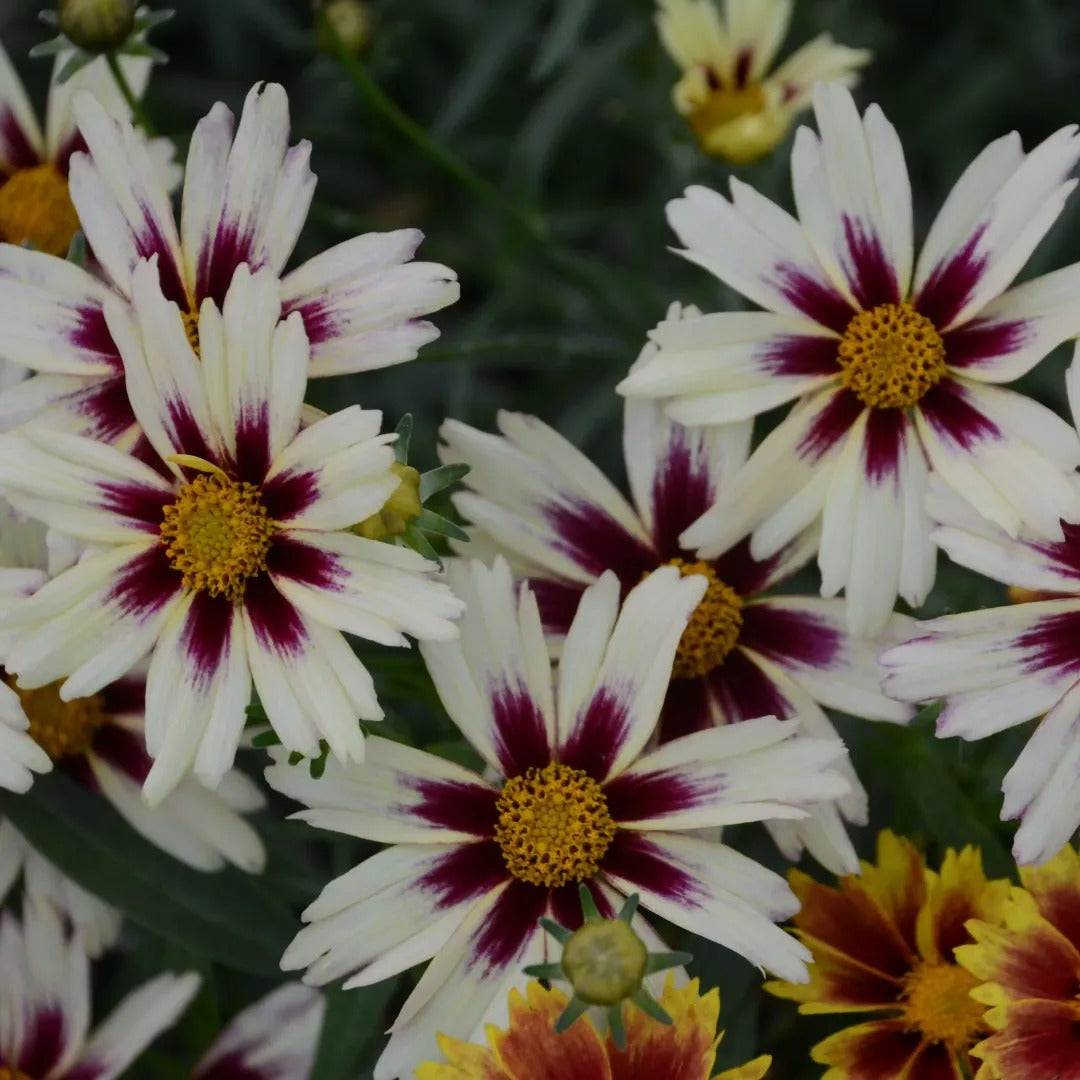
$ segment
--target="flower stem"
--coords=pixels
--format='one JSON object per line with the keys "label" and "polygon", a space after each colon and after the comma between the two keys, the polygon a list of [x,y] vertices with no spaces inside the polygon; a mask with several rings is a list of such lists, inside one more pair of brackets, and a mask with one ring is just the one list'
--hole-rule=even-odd
{"label": "flower stem", "polygon": [[134,93],[115,53],[109,51],[106,55],[106,61],[114,81],[129,108],[136,123],[148,137],[153,136],[154,132],[153,126],[142,103]]}

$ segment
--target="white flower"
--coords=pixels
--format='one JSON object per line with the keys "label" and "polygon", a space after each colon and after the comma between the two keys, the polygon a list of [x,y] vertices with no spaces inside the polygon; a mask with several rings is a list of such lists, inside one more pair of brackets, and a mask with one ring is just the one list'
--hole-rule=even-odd
{"label": "white flower", "polygon": [[[821,704],[875,719],[903,722],[913,711],[882,695],[877,655],[882,643],[853,639],[846,629],[843,600],[777,593],[778,587],[813,556],[814,536],[801,537],[761,563],[751,558],[745,537],[708,560],[700,560],[677,540],[684,529],[706,511],[748,456],[750,422],[691,429],[668,419],[658,402],[634,400],[625,405],[623,445],[632,503],[578,450],[536,417],[500,412],[498,420],[501,438],[450,419],[442,426],[441,458],[471,466],[464,490],[452,497],[458,511],[473,525],[462,553],[500,552],[535,594],[547,638],[558,649],[584,591],[607,569],[618,575],[623,596],[660,565],[708,575],[710,586],[681,640],[657,728],[660,740],[768,714],[784,719],[798,717],[803,733],[836,737]],[[853,789],[838,804],[818,803],[807,819],[766,823],[788,857],[797,859],[804,847],[836,874],[859,873],[859,862],[842,821],[866,822],[867,797],[847,761],[843,765]],[[895,615],[888,637],[895,642],[908,630],[909,621]],[[673,305],[668,318],[696,317],[698,312]],[[647,346],[636,364],[647,362],[656,346]]]}
{"label": "white flower", "polygon": [[824,596],[846,589],[851,629],[866,634],[882,626],[898,595],[917,607],[933,584],[936,552],[923,500],[931,472],[1013,536],[1024,526],[1047,539],[1061,539],[1060,518],[1080,515],[1080,503],[1067,475],[1080,461],[1077,433],[1045,407],[998,386],[1026,372],[1060,342],[1080,332],[1080,263],[1004,291],[1058,215],[1076,181],[1067,178],[1080,153],[1075,126],[1060,130],[1025,156],[1015,133],[991,143],[961,176],[931,227],[915,261],[910,186],[898,135],[875,105],[861,119],[849,93],[837,85],[818,85],[814,98],[820,136],[802,127],[791,160],[798,221],[739,181],[731,181],[732,201],[701,187],[669,205],[669,218],[691,258],[765,309],[663,323],[652,333],[660,352],[619,387],[628,396],[673,397],[668,414],[687,425],[744,420],[795,398],[800,401],[720,494],[711,510],[682,535],[682,542],[711,557],[752,529],[752,555],[767,559],[818,519],[822,524],[818,558]]}
{"label": "white flower", "polygon": [[95,695],[132,669],[153,648],[146,684],[146,746],[154,761],[142,790],[151,803],[160,802],[190,769],[214,788],[232,764],[253,685],[284,746],[317,756],[321,737],[341,760],[363,756],[363,736],[357,720],[382,718],[371,677],[346,643],[342,630],[388,645],[406,645],[405,632],[421,638],[452,638],[461,606],[445,586],[430,579],[436,567],[407,549],[361,539],[347,529],[378,510],[396,487],[390,435],[379,436],[380,413],[351,407],[300,429],[309,355],[300,314],[279,322],[280,296],[274,273],[239,267],[223,308],[206,302],[198,324],[202,359],[192,352],[178,307],[162,296],[153,259],[135,268],[133,309],[111,300],[105,313],[123,355],[127,391],[157,468],[100,442],[31,424],[0,438],[0,480],[16,508],[93,545],[85,556],[12,609],[4,626],[18,632],[4,662],[24,690],[44,686],[68,675],[59,693],[64,702]]}
{"label": "white flower", "polygon": [[320,992],[300,984],[283,985],[245,1009],[233,1018],[192,1071],[192,1080],[310,1080],[325,1010],[325,999]]}
{"label": "white flower", "polygon": [[[571,928],[581,923],[578,883],[587,882],[603,912],[613,915],[621,896],[638,893],[643,907],[795,981],[806,979],[807,950],[772,923],[791,915],[798,905],[784,879],[730,848],[686,833],[690,830],[773,817],[804,818],[808,805],[843,795],[848,783],[829,766],[843,751],[838,740],[793,739],[798,722],[763,718],[690,735],[643,754],[656,725],[679,638],[707,583],[663,567],[634,589],[619,610],[619,581],[610,572],[583,593],[554,680],[535,597],[526,585],[515,591],[507,564],[500,558],[490,570],[478,563],[450,568],[456,590],[468,600],[459,642],[420,646],[447,713],[491,770],[487,777],[429,754],[372,736],[364,764],[342,768],[332,763],[321,780],[278,759],[266,774],[271,785],[312,807],[298,815],[310,824],[393,845],[329,884],[303,915],[308,923],[281,960],[285,969],[308,968],[305,980],[319,985],[348,974],[347,987],[372,984],[424,960],[433,959],[399,1015],[374,1075],[379,1080],[402,1076],[437,1053],[436,1033],[469,1039],[487,1019],[497,1023],[510,985],[524,985],[523,964],[550,959],[538,919],[547,914]],[[659,939],[640,916],[633,925],[650,947]],[[538,855],[535,828],[545,837]]]}
{"label": "white flower", "polygon": [[148,154],[131,125],[113,119],[89,94],[78,95],[75,106],[86,151],[72,156],[71,194],[90,247],[107,280],[103,281],[61,260],[11,247],[0,247],[0,313],[6,354],[44,375],[0,397],[0,425],[9,426],[30,416],[109,442],[132,440],[138,429],[124,389],[121,349],[104,318],[103,307],[111,296],[133,301],[137,266],[157,257],[156,283],[165,297],[178,305],[196,347],[196,323],[204,300],[221,307],[237,267],[261,268],[281,279],[280,317],[298,313],[311,346],[309,374],[316,377],[367,370],[408,361],[439,332],[421,317],[457,300],[456,274],[442,265],[410,261],[423,235],[416,229],[357,236],[319,254],[288,273],[283,272],[306,217],[315,184],[306,140],[289,148],[288,101],[281,85],[260,83],[249,92],[239,124],[224,104],[216,104],[196,127],[189,149],[179,225]]}
{"label": "white flower", "polygon": [[770,152],[786,134],[794,117],[809,106],[814,83],[832,81],[851,87],[858,81],[857,69],[870,62],[871,53],[835,44],[829,34],[822,34],[802,46],[770,73],[769,69],[788,31],[794,0],[724,0],[723,15],[712,0],[660,0],[656,20],[662,43],[684,73],[672,92],[675,107],[691,126],[704,150],[741,165]]}
{"label": "white flower", "polygon": [[22,926],[9,911],[0,916],[0,1072],[39,1080],[112,1080],[120,1075],[152,1040],[176,1021],[199,989],[197,974],[162,974],[128,995],[93,1032],[88,1031],[92,1008],[89,963],[78,934],[67,938],[57,913],[47,904],[28,897],[24,906],[24,921]]}

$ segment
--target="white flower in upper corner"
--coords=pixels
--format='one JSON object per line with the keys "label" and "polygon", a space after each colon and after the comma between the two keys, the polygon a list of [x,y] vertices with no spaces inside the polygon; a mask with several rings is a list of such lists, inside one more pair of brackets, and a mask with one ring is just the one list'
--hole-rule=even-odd
{"label": "white flower in upper corner", "polygon": [[321,737],[340,760],[363,757],[363,735],[357,719],[381,719],[372,679],[341,635],[343,630],[386,645],[406,645],[405,632],[420,638],[453,638],[462,605],[433,575],[437,568],[412,551],[354,536],[348,528],[377,511],[398,486],[390,435],[379,435],[381,414],[354,406],[300,428],[309,351],[299,313],[279,323],[279,285],[273,272],[238,270],[221,311],[205,303],[199,323],[201,360],[189,345],[180,311],[161,295],[153,260],[136,268],[133,309],[111,301],[105,314],[120,346],[131,405],[154,453],[156,469],[110,445],[32,424],[0,437],[0,481],[16,508],[93,545],[91,552],[11,609],[4,626],[17,635],[4,660],[24,691],[46,686],[66,675],[60,700],[88,699],[113,683],[152,650],[145,693],[146,747],[154,762],[144,780],[144,796],[159,803],[189,770],[214,788],[232,764],[254,682],[263,707],[286,748],[317,756]]}
{"label": "white flower in upper corner", "polygon": [[[5,51],[0,45],[0,241],[16,245],[29,244],[39,251],[64,257],[81,223],[67,188],[71,155],[85,145],[76,127],[72,101],[79,92],[90,92],[108,114],[127,121],[131,114],[102,56],[61,84],[57,76],[71,54],[70,50],[56,58],[48,95],[43,132],[22,82]],[[159,182],[176,184],[181,173],[172,163],[173,147],[168,139],[156,139],[142,150],[153,162]],[[151,61],[143,58],[126,57],[120,62],[134,92],[141,97],[150,76]]]}
{"label": "white flower in upper corner", "polygon": [[128,995],[92,1033],[88,1031],[92,1007],[89,962],[78,935],[66,936],[59,917],[48,905],[27,896],[21,925],[9,910],[0,914],[0,1018],[0,1074],[16,1080],[115,1080],[156,1037],[171,1026],[185,1010],[200,986],[197,974],[162,974]]}
{"label": "white flower in upper corner", "polygon": [[746,164],[770,152],[786,134],[794,117],[809,107],[813,84],[818,81],[853,86],[858,80],[857,70],[870,62],[871,52],[836,44],[826,32],[801,47],[770,73],[769,69],[787,33],[794,5],[793,0],[724,0],[722,15],[714,0],[660,0],[656,20],[662,44],[684,73],[672,91],[675,109],[690,125],[704,151],[738,164]]}
{"label": "white flower in upper corner", "polygon": [[309,1080],[316,1055],[325,1009],[325,998],[319,991],[296,983],[281,986],[234,1017],[192,1071],[191,1080]]}
{"label": "white flower in upper corner", "polygon": [[[581,924],[578,884],[586,882],[603,914],[613,915],[623,897],[636,892],[644,909],[735,950],[755,964],[805,981],[808,951],[773,923],[792,914],[798,905],[784,879],[730,848],[686,833],[690,830],[775,817],[804,818],[809,805],[843,795],[848,782],[830,767],[844,750],[835,739],[794,739],[799,723],[767,717],[692,734],[643,754],[655,729],[679,639],[706,589],[706,579],[662,567],[631,591],[620,609],[619,579],[609,572],[583,593],[554,680],[535,595],[524,585],[515,590],[507,564],[499,558],[491,570],[477,562],[450,566],[455,590],[468,601],[459,642],[421,645],[424,660],[449,715],[491,770],[485,777],[433,755],[372,736],[365,763],[341,767],[332,761],[321,781],[286,763],[280,750],[266,776],[271,785],[312,808],[297,815],[313,825],[393,845],[327,885],[303,916],[307,923],[281,960],[287,970],[307,968],[305,981],[320,984],[348,975],[347,987],[372,984],[425,960],[433,959],[393,1025],[391,1039],[374,1072],[377,1080],[401,1077],[437,1053],[437,1033],[467,1040],[504,1016],[508,989],[525,984],[522,965],[554,959],[537,920],[547,914],[571,929]],[[660,939],[639,915],[633,925],[650,948]]]}
{"label": "white flower in upper corner", "polygon": [[652,334],[660,352],[619,386],[629,396],[673,398],[668,414],[686,424],[741,421],[793,399],[800,399],[703,517],[683,533],[682,542],[712,556],[752,529],[753,556],[769,558],[819,518],[822,526],[818,558],[824,596],[846,590],[851,629],[869,634],[882,626],[899,594],[912,606],[921,605],[934,581],[936,552],[924,499],[930,472],[1013,536],[1023,528],[1052,541],[1062,537],[1059,519],[1080,515],[1080,502],[1068,475],[1080,462],[1080,440],[1070,426],[1036,402],[998,386],[1027,372],[1056,345],[1080,332],[1080,263],[1005,290],[1060,212],[1076,181],[1068,178],[1080,152],[1076,127],[1063,128],[1025,156],[1015,132],[990,144],[958,179],[914,260],[911,192],[899,136],[875,105],[861,119],[846,89],[818,85],[814,99],[820,137],[804,127],[797,134],[791,165],[799,221],[733,178],[732,201],[701,187],[668,205],[669,220],[687,248],[684,253],[767,311],[716,313],[691,321],[662,323]]}
{"label": "white flower in upper corner", "polygon": [[[623,595],[660,566],[676,565],[683,574],[699,573],[709,577],[709,587],[680,642],[657,727],[660,741],[764,715],[799,719],[804,734],[836,737],[821,705],[876,719],[903,723],[913,711],[881,694],[877,654],[885,641],[900,641],[911,621],[895,615],[883,640],[863,642],[847,633],[843,600],[785,594],[781,585],[813,556],[814,536],[801,537],[763,562],[753,560],[745,537],[707,561],[679,544],[680,533],[707,510],[748,456],[750,422],[693,430],[668,419],[658,402],[634,400],[625,403],[623,445],[632,503],[576,448],[535,417],[503,412],[498,416],[499,437],[450,419],[441,428],[441,459],[469,464],[471,470],[453,504],[470,525],[470,543],[456,546],[464,554],[488,550],[506,555],[519,578],[526,579],[537,599],[546,636],[557,647],[567,630],[584,590],[607,569],[617,574]],[[805,845],[824,866],[839,874],[859,873],[858,859],[843,822],[866,823],[867,797],[848,762],[843,763],[852,788],[837,804],[817,803],[807,819],[765,823],[789,858],[798,859]],[[668,318],[697,317],[698,311],[672,305]],[[646,346],[636,364],[647,362],[656,346]]]}
{"label": "white flower in upper corner", "polygon": [[309,375],[319,377],[368,370],[408,361],[439,333],[423,316],[456,301],[459,291],[455,274],[443,265],[411,261],[423,235],[415,228],[357,236],[325,251],[288,273],[284,271],[306,217],[315,184],[306,140],[289,148],[288,101],[281,85],[257,84],[248,94],[238,127],[226,106],[217,103],[195,128],[188,154],[179,226],[167,194],[132,126],[114,119],[88,94],[77,97],[76,111],[86,152],[72,156],[71,194],[90,247],[107,281],[60,260],[12,247],[0,247],[0,316],[5,354],[46,376],[0,397],[0,427],[34,416],[110,443],[136,437],[135,420],[124,389],[121,353],[104,319],[103,306],[111,295],[133,300],[136,266],[156,254],[158,287],[181,311],[193,345],[198,348],[196,321],[207,299],[220,309],[237,267],[261,268],[281,279],[280,317],[298,312],[311,345]]}

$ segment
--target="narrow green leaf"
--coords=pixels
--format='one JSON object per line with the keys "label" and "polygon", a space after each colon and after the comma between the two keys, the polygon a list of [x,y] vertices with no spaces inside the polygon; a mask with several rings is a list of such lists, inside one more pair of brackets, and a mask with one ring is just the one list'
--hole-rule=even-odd
{"label": "narrow green leaf", "polygon": [[413,419],[411,414],[407,413],[400,418],[395,430],[398,437],[394,445],[395,458],[399,464],[407,464],[413,428]]}
{"label": "narrow green leaf", "polygon": [[425,508],[414,520],[414,523],[421,531],[445,536],[465,542],[469,540],[468,533],[452,521]]}
{"label": "narrow green leaf", "polygon": [[389,979],[373,986],[347,990],[335,989],[327,992],[327,1007],[317,1057],[310,1075],[321,1080],[350,1080],[361,1075],[359,1068],[364,1058],[370,1056],[369,1049],[376,1040],[381,1039],[389,1020],[384,1015],[387,1003],[396,988],[398,980]]}
{"label": "narrow green leaf", "polygon": [[216,873],[199,873],[172,858],[135,832],[105,800],[58,771],[38,779],[29,793],[22,796],[0,791],[0,810],[40,853],[85,889],[118,908],[149,931],[201,955],[211,955],[221,964],[257,974],[278,975],[281,953],[299,927],[291,911],[257,879],[232,868]]}
{"label": "narrow green leaf", "polygon": [[436,550],[417,527],[414,522],[409,522],[403,534],[403,538],[408,545],[424,557],[438,564],[442,569],[442,562],[441,558]]}
{"label": "narrow green leaf", "polygon": [[434,495],[457,483],[471,471],[471,467],[463,463],[449,463],[430,470],[421,476],[419,490],[421,502],[425,502]]}
{"label": "narrow green leaf", "polygon": [[596,6],[596,0],[561,0],[554,18],[550,20],[549,27],[542,40],[531,73],[531,79],[538,81],[543,80],[565,61],[575,55],[580,46],[585,27]]}

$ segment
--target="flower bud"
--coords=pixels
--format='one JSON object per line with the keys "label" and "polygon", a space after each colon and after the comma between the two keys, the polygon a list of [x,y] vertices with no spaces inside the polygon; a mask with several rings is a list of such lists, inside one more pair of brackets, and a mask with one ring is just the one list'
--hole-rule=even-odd
{"label": "flower bud", "polygon": [[576,997],[591,1005],[613,1006],[635,995],[641,988],[648,964],[648,953],[645,945],[627,922],[616,918],[585,922],[570,938],[565,945],[561,961],[563,970],[573,989]]}
{"label": "flower bud", "polygon": [[132,32],[135,19],[135,9],[134,0],[59,0],[59,29],[75,45],[88,52],[97,54],[110,52],[120,48]]}
{"label": "flower bud", "polygon": [[[326,19],[349,52],[355,55],[364,51],[371,41],[373,20],[369,6],[362,0],[327,0],[321,7]],[[327,52],[332,52],[333,48],[324,27],[320,25],[317,34],[317,43],[319,48]]]}
{"label": "flower bud", "polygon": [[410,521],[417,517],[423,509],[419,494],[420,474],[414,467],[396,462],[390,469],[400,480],[399,486],[388,499],[380,511],[354,526],[352,531],[367,539],[382,540],[402,534]]}

